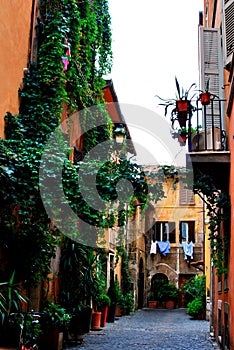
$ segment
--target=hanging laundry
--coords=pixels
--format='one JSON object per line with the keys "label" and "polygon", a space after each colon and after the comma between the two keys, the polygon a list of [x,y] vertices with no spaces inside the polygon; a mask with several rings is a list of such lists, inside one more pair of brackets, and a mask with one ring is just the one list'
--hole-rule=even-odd
{"label": "hanging laundry", "polygon": [[151,245],[150,254],[156,254],[157,252],[157,241],[153,242],[155,241],[151,241]]}
{"label": "hanging laundry", "polygon": [[159,241],[157,242],[158,246],[158,247],[162,255],[163,254],[165,257],[166,255],[166,254],[170,253],[170,242],[168,241]]}
{"label": "hanging laundry", "polygon": [[189,259],[193,259],[193,243],[192,241],[190,242],[186,242],[182,243],[183,248],[184,252],[184,258],[185,260]]}

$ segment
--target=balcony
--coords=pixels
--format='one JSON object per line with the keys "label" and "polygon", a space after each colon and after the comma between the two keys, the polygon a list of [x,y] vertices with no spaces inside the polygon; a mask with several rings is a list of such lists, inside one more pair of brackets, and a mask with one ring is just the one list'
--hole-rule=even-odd
{"label": "balcony", "polygon": [[[228,148],[228,144],[224,113],[224,101],[213,97],[208,105],[201,105],[200,100],[196,100],[196,106],[188,121],[189,125],[188,130],[188,138],[187,142],[188,146],[187,163],[193,167],[194,177],[199,176],[204,174],[212,176],[215,182],[221,189],[228,185],[230,162],[230,154]],[[195,128],[196,132],[192,132]]]}

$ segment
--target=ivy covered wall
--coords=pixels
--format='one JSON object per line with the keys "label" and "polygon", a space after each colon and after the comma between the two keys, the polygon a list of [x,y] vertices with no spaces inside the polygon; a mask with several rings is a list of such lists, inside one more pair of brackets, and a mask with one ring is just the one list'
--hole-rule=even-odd
{"label": "ivy covered wall", "polygon": [[[108,0],[67,0],[51,1],[41,0],[39,4],[39,17],[36,24],[37,40],[38,45],[36,62],[29,62],[28,66],[29,70],[22,81],[22,87],[19,91],[20,101],[19,114],[6,113],[5,122],[5,140],[0,139],[0,157],[1,161],[0,174],[0,202],[1,232],[0,243],[1,253],[8,263],[2,267],[1,281],[7,281],[12,271],[16,271],[15,278],[17,282],[22,281],[26,287],[37,284],[40,278],[45,278],[49,271],[51,257],[54,255],[54,249],[57,238],[56,230],[49,225],[49,221],[41,200],[39,190],[39,166],[45,143],[53,130],[59,125],[64,108],[67,116],[78,110],[103,102],[102,91],[104,84],[102,76],[110,71],[112,58],[111,43],[110,17],[108,11]],[[69,163],[68,169],[70,177],[75,174],[75,170]],[[16,42],[16,51],[20,49]],[[110,123],[107,117],[106,124]],[[91,143],[96,141],[91,139]]]}

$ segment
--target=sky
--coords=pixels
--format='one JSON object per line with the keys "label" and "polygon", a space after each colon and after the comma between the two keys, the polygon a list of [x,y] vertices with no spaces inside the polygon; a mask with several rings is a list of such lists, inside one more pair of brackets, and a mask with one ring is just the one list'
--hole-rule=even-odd
{"label": "sky", "polygon": [[174,98],[176,93],[175,84],[175,77],[176,75],[180,84],[186,89],[193,83],[199,83],[198,72],[198,33],[199,11],[203,11],[203,0],[123,0],[109,0],[109,9],[112,23],[113,55],[113,66],[111,75],[117,96],[120,103],[128,103],[137,105],[148,108],[162,115],[164,111],[162,107],[158,107],[159,100],[154,95],[158,95],[163,98]]}

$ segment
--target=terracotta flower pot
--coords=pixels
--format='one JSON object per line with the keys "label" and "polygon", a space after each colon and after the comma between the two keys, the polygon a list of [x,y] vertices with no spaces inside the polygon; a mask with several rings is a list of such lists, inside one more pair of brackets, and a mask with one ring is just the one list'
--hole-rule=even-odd
{"label": "terracotta flower pot", "polygon": [[157,306],[157,301],[148,301],[148,307],[151,308],[156,308]]}
{"label": "terracotta flower pot", "polygon": [[92,315],[92,329],[100,329],[101,327],[101,312],[93,312]]}
{"label": "terracotta flower pot", "polygon": [[117,317],[121,317],[122,315],[120,306],[117,304],[116,306],[115,313],[116,318]]}
{"label": "terracotta flower pot", "polygon": [[179,141],[183,143],[186,143],[187,135],[187,133],[182,133],[180,134],[179,135]]}
{"label": "terracotta flower pot", "polygon": [[176,103],[176,107],[178,112],[188,112],[189,102],[189,100],[177,100]]}
{"label": "terracotta flower pot", "polygon": [[210,100],[211,94],[208,92],[202,92],[200,95],[200,100],[202,105],[208,105],[210,104]]}
{"label": "terracotta flower pot", "polygon": [[169,309],[174,309],[175,307],[175,301],[173,300],[167,300],[166,303],[166,308]]}
{"label": "terracotta flower pot", "polygon": [[108,306],[103,306],[101,312],[101,327],[105,327],[106,325],[107,318],[108,312]]}

